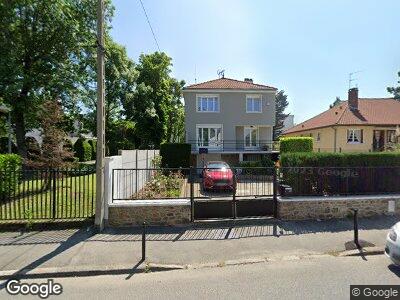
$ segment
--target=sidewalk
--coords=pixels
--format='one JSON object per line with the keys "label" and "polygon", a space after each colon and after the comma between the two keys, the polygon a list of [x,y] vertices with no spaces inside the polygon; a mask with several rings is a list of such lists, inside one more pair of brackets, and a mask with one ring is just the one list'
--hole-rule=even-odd
{"label": "sidewalk", "polygon": [[[205,223],[182,227],[149,227],[147,237],[146,263],[169,265],[180,265],[223,264],[228,261],[259,258],[270,259],[275,257],[292,256],[298,257],[330,253],[345,250],[344,244],[353,238],[353,224],[351,220],[281,222],[277,220],[238,221],[226,223]],[[26,272],[30,273],[36,270],[70,270],[129,269],[133,270],[141,265],[141,228],[108,229],[102,233],[96,235],[91,228],[50,231],[36,231],[22,234],[18,232],[0,232],[0,269],[3,273]],[[382,217],[359,220],[360,238],[380,247],[384,246],[388,229],[399,220],[395,217]]]}

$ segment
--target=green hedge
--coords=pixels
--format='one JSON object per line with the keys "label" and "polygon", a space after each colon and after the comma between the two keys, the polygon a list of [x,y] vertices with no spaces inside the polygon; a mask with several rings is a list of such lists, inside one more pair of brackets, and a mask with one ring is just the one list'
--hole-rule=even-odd
{"label": "green hedge", "polygon": [[162,157],[161,162],[161,167],[180,168],[178,167],[186,168],[190,167],[191,144],[182,143],[165,143],[160,145],[160,156]]}
{"label": "green hedge", "polygon": [[281,153],[281,166],[284,167],[346,167],[379,166],[400,166],[400,153],[394,152],[361,153],[314,153]]}
{"label": "green hedge", "polygon": [[282,182],[291,186],[293,190],[293,195],[320,195],[363,194],[372,194],[400,192],[400,187],[398,183],[398,178],[400,178],[400,153],[387,153],[287,153],[281,154],[281,178]]}
{"label": "green hedge", "polygon": [[88,142],[88,141],[82,138],[80,138],[75,142],[74,147],[75,156],[80,160],[78,161],[82,162],[91,160],[92,154],[92,148]]}
{"label": "green hedge", "polygon": [[[274,162],[269,158],[265,156],[262,160],[256,161],[245,161],[239,162],[238,168],[243,168],[243,174],[264,175],[272,175],[273,173]],[[256,169],[251,169],[254,168]]]}
{"label": "green hedge", "polygon": [[96,160],[97,146],[97,141],[95,140],[90,140],[88,141],[91,147],[91,160]]}
{"label": "green hedge", "polygon": [[283,137],[281,138],[280,139],[280,151],[281,153],[294,152],[312,152],[313,150],[313,138],[309,137]]}
{"label": "green hedge", "polygon": [[0,198],[6,197],[11,194],[17,189],[19,181],[19,175],[16,171],[20,170],[22,162],[21,157],[15,154],[0,154]]}

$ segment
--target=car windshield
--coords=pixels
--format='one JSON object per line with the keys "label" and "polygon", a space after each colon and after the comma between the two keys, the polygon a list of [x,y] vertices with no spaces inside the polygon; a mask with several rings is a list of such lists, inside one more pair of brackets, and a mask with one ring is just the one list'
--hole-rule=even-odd
{"label": "car windshield", "polygon": [[207,169],[229,169],[229,167],[226,163],[220,162],[214,162],[216,163],[211,163],[207,164]]}

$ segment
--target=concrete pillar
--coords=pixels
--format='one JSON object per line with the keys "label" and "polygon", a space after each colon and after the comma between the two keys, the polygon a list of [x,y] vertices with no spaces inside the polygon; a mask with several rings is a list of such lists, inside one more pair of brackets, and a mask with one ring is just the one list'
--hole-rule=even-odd
{"label": "concrete pillar", "polygon": [[242,162],[243,160],[243,153],[239,153],[239,162]]}

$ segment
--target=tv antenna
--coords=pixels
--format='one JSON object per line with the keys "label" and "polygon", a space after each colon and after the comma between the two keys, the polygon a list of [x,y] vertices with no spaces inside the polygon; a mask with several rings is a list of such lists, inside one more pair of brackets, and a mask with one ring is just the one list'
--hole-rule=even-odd
{"label": "tv antenna", "polygon": [[[349,89],[351,88],[352,82],[358,80],[358,78],[353,78],[353,75],[363,72],[363,70],[358,70],[360,71],[357,71],[349,73],[349,81],[348,79],[349,85]],[[357,85],[356,86],[357,88]]]}
{"label": "tv antenna", "polygon": [[217,70],[218,77],[220,78],[224,78],[224,74],[225,70],[224,69],[221,69]]}

